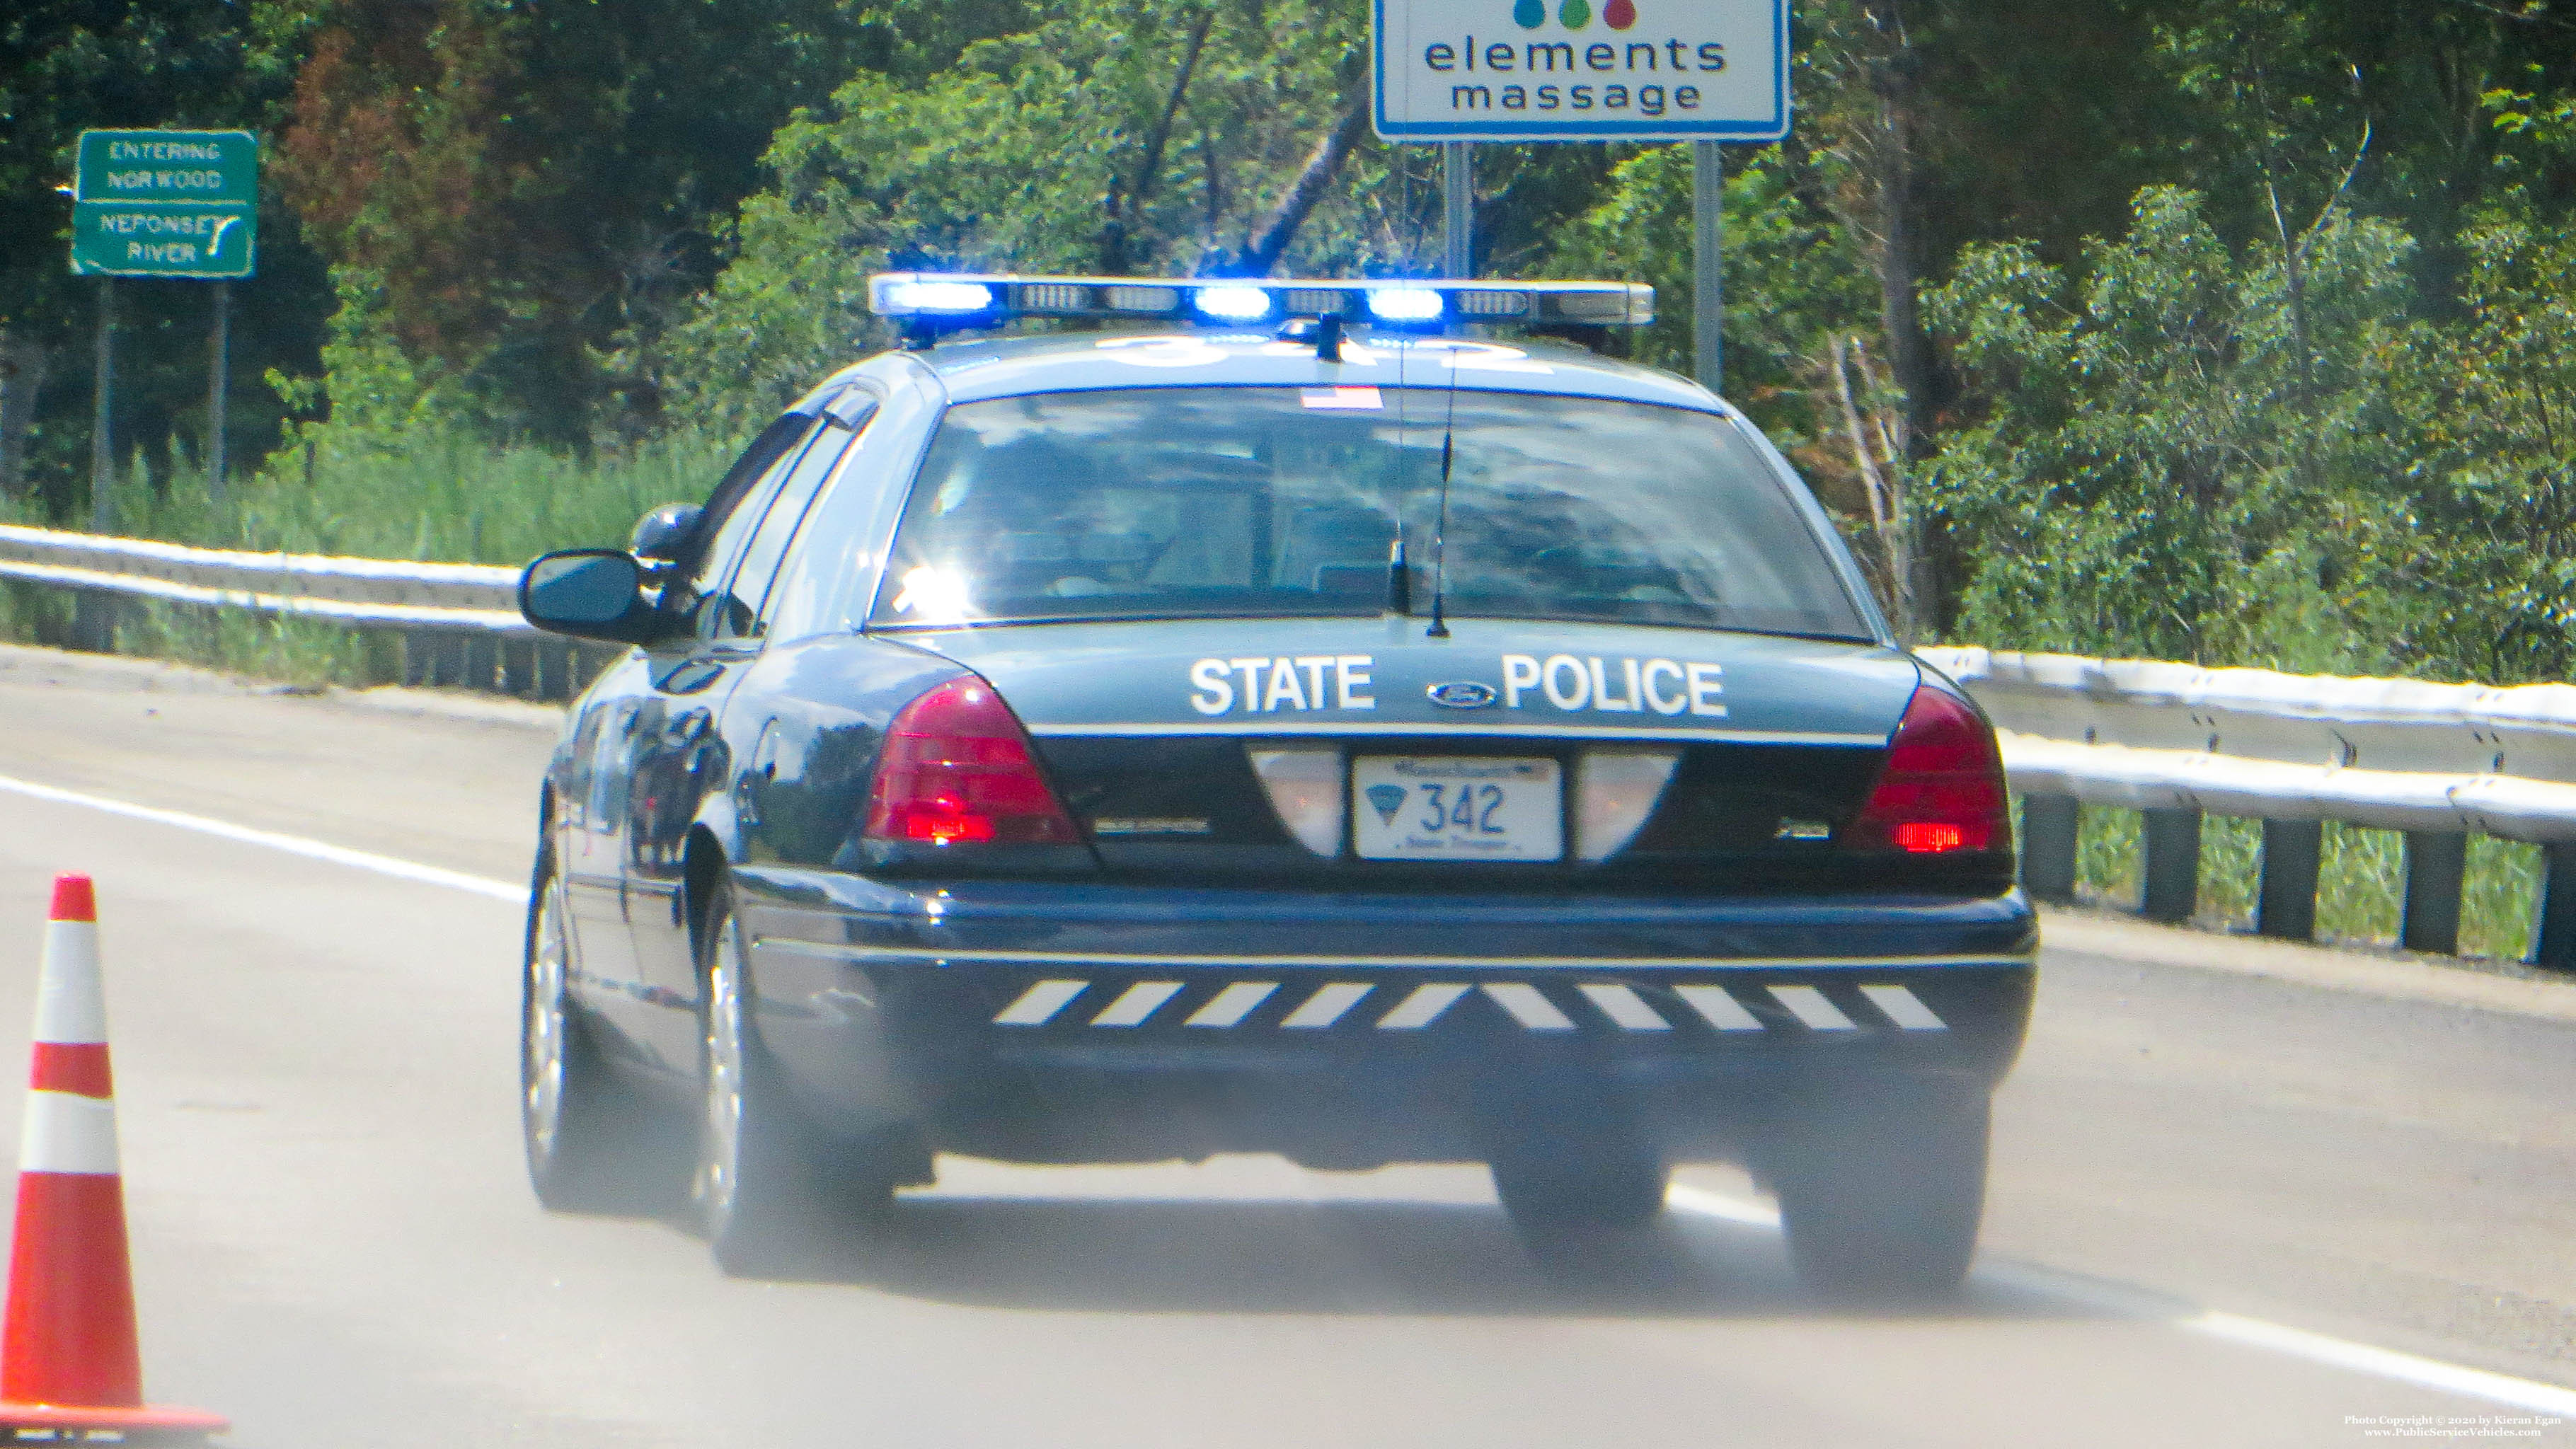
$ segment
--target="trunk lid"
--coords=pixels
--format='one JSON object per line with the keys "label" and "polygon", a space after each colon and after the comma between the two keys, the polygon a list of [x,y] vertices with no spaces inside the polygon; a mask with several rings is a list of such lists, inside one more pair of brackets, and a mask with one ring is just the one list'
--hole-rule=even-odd
{"label": "trunk lid", "polygon": [[[1363,888],[1488,890],[1580,876],[1599,886],[1833,889],[1833,840],[1860,807],[1921,674],[1909,655],[1874,643],[1599,624],[1456,619],[1447,638],[1427,638],[1422,618],[1243,619],[1007,625],[900,635],[984,675],[1029,727],[1053,783],[1113,874],[1199,881],[1334,879]],[[1338,796],[1343,818],[1368,807],[1348,788],[1354,758],[1436,756],[1555,761],[1566,814],[1562,858],[1542,861],[1360,859],[1353,825],[1305,845],[1257,761],[1303,754],[1313,787]],[[1610,755],[1671,758],[1669,779],[1641,797],[1641,816],[1600,859],[1581,858],[1606,837],[1582,816],[1581,782]]]}

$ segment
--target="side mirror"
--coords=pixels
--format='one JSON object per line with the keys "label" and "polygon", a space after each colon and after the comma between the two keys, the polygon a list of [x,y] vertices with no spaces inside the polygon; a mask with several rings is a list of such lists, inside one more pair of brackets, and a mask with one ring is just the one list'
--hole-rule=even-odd
{"label": "side mirror", "polygon": [[646,513],[639,521],[632,534],[628,551],[637,558],[652,563],[674,563],[679,560],[697,531],[703,512],[699,505],[673,503],[659,506]]}
{"label": "side mirror", "polygon": [[649,643],[674,633],[678,624],[656,610],[642,597],[643,566],[632,554],[610,549],[581,549],[548,553],[533,561],[524,572],[518,589],[521,611],[531,624],[549,631],[580,637],[626,643]]}

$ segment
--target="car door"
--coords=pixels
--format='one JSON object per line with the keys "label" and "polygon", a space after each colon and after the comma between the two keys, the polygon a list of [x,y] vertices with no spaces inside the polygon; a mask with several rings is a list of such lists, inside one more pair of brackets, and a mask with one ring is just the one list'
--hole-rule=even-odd
{"label": "car door", "polygon": [[684,891],[687,839],[707,792],[728,788],[733,756],[715,725],[744,668],[761,646],[760,606],[793,531],[853,437],[850,407],[835,400],[809,425],[804,437],[706,529],[708,541],[681,585],[694,627],[686,637],[651,655],[643,699],[633,729],[636,759],[625,875],[630,939],[643,999],[662,1010],[647,1029],[655,1054],[674,1071],[696,1070],[696,973]]}
{"label": "car door", "polygon": [[[576,724],[563,784],[555,806],[552,843],[567,902],[572,960],[568,963],[571,986],[597,1013],[607,1003],[626,1002],[635,974],[624,900],[624,860],[631,729],[642,672],[631,659],[618,665],[587,694]],[[612,1031],[609,1049],[630,1056],[622,1031]],[[617,1010],[608,1008],[613,1025],[622,1027]]]}

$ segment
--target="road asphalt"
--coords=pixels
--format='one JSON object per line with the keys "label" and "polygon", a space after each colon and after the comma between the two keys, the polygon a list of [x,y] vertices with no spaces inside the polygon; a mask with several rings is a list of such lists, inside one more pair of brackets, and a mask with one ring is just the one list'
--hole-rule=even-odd
{"label": "road asphalt", "polygon": [[2310,950],[2247,970],[2226,940],[2080,920],[2046,953],[2033,1040],[2001,1099],[1983,1267],[1956,1304],[1864,1313],[1804,1296],[1740,1173],[1688,1168],[1666,1225],[1573,1273],[1532,1262],[1471,1167],[1323,1174],[1256,1157],[1128,1169],[1021,1169],[955,1159],[886,1226],[779,1282],[728,1281],[676,1222],[547,1216],[525,1187],[514,1115],[518,909],[506,899],[9,789],[19,781],[509,882],[524,878],[550,714],[508,703],[281,695],[167,667],[0,648],[0,1020],[23,1038],[49,877],[66,869],[97,876],[149,1384],[155,1397],[230,1413],[236,1446],[1053,1445],[2334,1445],[2407,1421],[2457,1437],[2576,1443],[2576,1423],[2532,1427],[2535,1402],[2576,1421],[2576,1016],[2550,986],[2500,994],[2438,965],[2404,991],[2370,958]]}

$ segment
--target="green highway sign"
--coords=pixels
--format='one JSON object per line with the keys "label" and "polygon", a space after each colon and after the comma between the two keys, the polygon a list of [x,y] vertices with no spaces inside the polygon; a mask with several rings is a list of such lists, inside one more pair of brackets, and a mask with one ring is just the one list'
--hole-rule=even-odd
{"label": "green highway sign", "polygon": [[84,202],[75,204],[72,269],[75,274],[221,279],[251,276],[255,250],[255,213],[251,207],[140,203]]}
{"label": "green highway sign", "polygon": [[254,205],[257,198],[257,139],[247,132],[147,131],[93,131],[79,135],[74,200],[83,202],[116,201]]}
{"label": "green highway sign", "polygon": [[255,266],[258,144],[250,133],[235,131],[88,131],[79,137],[71,269],[77,275],[228,279],[250,277]]}

